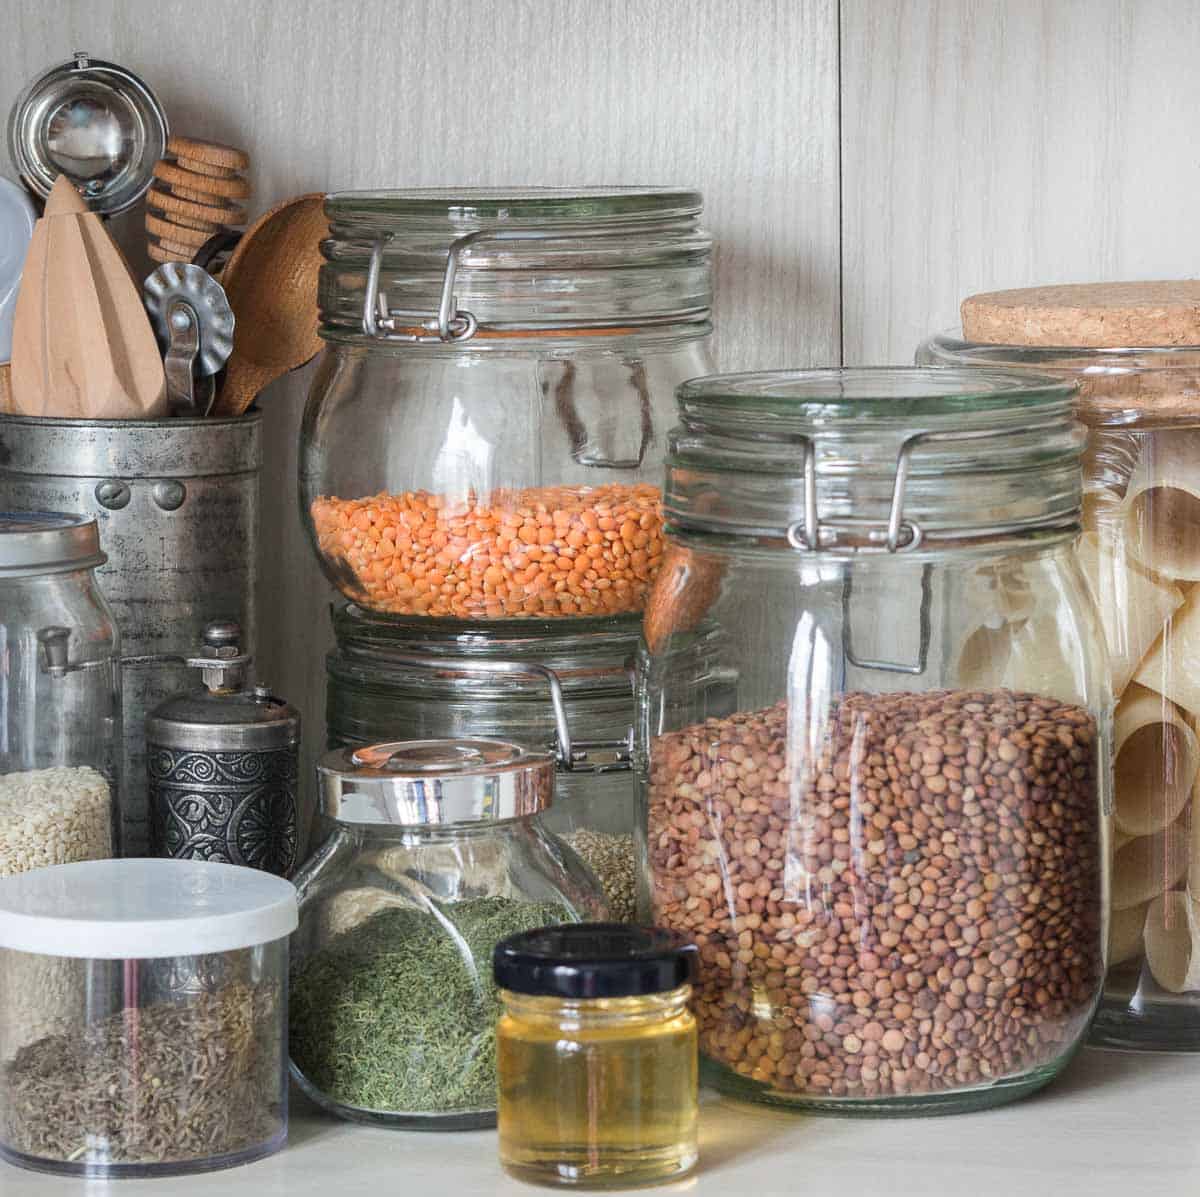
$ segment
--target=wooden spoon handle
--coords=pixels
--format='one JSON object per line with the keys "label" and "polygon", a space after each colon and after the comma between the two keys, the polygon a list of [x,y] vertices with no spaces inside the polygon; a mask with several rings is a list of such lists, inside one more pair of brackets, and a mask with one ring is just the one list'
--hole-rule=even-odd
{"label": "wooden spoon handle", "polygon": [[225,378],[212,409],[209,414],[216,417],[234,417],[243,415],[252,404],[260,391],[271,381],[274,373],[239,358],[235,354],[228,363]]}

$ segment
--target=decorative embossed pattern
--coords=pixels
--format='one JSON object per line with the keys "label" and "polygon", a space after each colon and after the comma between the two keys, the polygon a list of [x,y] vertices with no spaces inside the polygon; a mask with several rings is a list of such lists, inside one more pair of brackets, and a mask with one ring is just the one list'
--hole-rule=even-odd
{"label": "decorative embossed pattern", "polygon": [[298,826],[296,793],[297,761],[295,749],[214,753],[156,748],[147,756],[155,850],[158,855],[230,863],[288,876],[297,863]]}

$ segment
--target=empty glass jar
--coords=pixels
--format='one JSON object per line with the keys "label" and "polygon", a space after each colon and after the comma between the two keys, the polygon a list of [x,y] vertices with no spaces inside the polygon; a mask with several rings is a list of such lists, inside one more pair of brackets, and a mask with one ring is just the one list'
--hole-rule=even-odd
{"label": "empty glass jar", "polygon": [[[1058,1073],[1084,1034],[1099,997],[1104,965],[1105,835],[1110,710],[1097,618],[1071,547],[1079,527],[1081,428],[1072,420],[1072,387],[1015,373],[882,369],[708,377],[679,388],[681,424],[671,435],[664,505],[668,560],[648,601],[635,756],[646,813],[650,917],[696,941],[702,962],[694,1003],[707,1075],[723,1090],[766,1102],[853,1113],[950,1112],[994,1104],[1035,1090]],[[1004,635],[1005,617],[1021,612],[1020,628]]]}
{"label": "empty glass jar", "polygon": [[627,922],[635,916],[634,787],[629,748],[633,719],[632,665],[638,638],[636,628],[619,627],[572,634],[573,624],[522,636],[520,628],[498,633],[486,629],[446,636],[349,606],[333,611],[337,648],[327,657],[327,722],[329,747],[358,747],[391,739],[471,738],[500,739],[554,754],[558,767],[555,801],[542,820],[545,827],[565,840],[597,875],[614,919]]}
{"label": "empty glass jar", "polygon": [[300,928],[292,944],[290,1054],[293,1074],[311,1098],[343,1118],[389,1126],[450,1130],[495,1124],[495,1025],[499,1007],[489,965],[497,941],[518,931],[601,916],[606,912],[595,880],[574,854],[541,826],[541,815],[553,800],[554,758],[496,740],[443,739],[380,744],[328,753],[318,767],[322,810],[334,832],[295,880],[300,893]]}
{"label": "empty glass jar", "polygon": [[[1073,381],[1079,385],[1079,416],[1089,429],[1084,464],[1083,532],[1077,552],[1102,616],[1115,699],[1115,830],[1108,975],[1105,996],[1091,1035],[1101,1045],[1148,1050],[1200,1050],[1200,819],[1193,799],[1200,776],[1200,617],[1196,587],[1200,577],[1200,283],[1183,281],[1048,287],[973,296],[963,303],[964,332],[933,336],[918,352],[922,361],[959,366],[1018,367]],[[993,634],[1009,634],[1011,621]]]}
{"label": "empty glass jar", "polygon": [[621,188],[373,192],[333,195],[326,203],[332,229],[320,283],[321,333],[326,345],[304,416],[300,467],[302,507],[326,573],[349,599],[369,609],[420,621],[599,619],[639,612],[661,557],[659,487],[665,430],[672,420],[674,385],[709,368],[711,241],[698,224],[702,197],[692,191]]}
{"label": "empty glass jar", "polygon": [[0,876],[42,866],[113,855],[120,727],[118,635],[110,609],[98,587],[94,570],[106,560],[100,549],[95,519],[55,513],[2,513],[0,521]]}

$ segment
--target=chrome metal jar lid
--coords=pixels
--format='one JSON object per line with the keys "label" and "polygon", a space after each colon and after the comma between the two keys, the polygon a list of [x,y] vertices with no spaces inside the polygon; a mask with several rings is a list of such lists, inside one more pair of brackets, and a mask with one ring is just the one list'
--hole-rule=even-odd
{"label": "chrome metal jar lid", "polygon": [[436,739],[392,742],[326,753],[318,765],[321,807],[326,815],[342,823],[416,827],[511,820],[536,814],[552,805],[556,763],[549,753],[529,751],[508,741],[476,739]]}
{"label": "chrome metal jar lid", "polygon": [[100,548],[98,528],[95,518],[81,515],[47,512],[0,512],[0,577],[34,576],[97,567],[105,563],[107,558]]}
{"label": "chrome metal jar lid", "polygon": [[169,131],[165,114],[154,94],[140,78],[120,66],[76,52],[72,61],[52,67],[33,80],[18,97],[10,113],[8,127],[9,153],[24,182],[44,199],[59,174],[66,174],[97,214],[111,215],[128,209],[142,197],[151,184],[153,167],[164,154]]}

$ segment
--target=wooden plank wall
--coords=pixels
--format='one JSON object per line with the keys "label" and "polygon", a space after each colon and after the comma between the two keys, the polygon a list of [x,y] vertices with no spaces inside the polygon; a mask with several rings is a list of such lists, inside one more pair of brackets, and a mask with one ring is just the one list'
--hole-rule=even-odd
{"label": "wooden plank wall", "polygon": [[[176,130],[246,145],[254,155],[255,212],[290,194],[313,190],[439,184],[666,182],[701,186],[718,244],[718,354],[725,369],[907,361],[926,332],[953,323],[959,298],[975,290],[1053,280],[1185,276],[1199,269],[1190,242],[1200,178],[1193,126],[1200,99],[1200,4],[1185,0],[695,0],[443,0],[6,0],[0,7],[0,116],[29,77],[80,48],[141,73],[163,99]],[[310,756],[321,741],[327,593],[300,529],[295,496],[295,448],[308,371],[267,391],[260,672],[306,712]]]}
{"label": "wooden plank wall", "polygon": [[840,57],[844,351],[847,363],[910,362],[915,346],[928,332],[955,324],[960,298],[978,291],[1048,282],[1195,277],[1200,259],[1194,236],[1200,180],[1195,124],[1200,98],[1200,3],[1180,0],[842,0]]}

